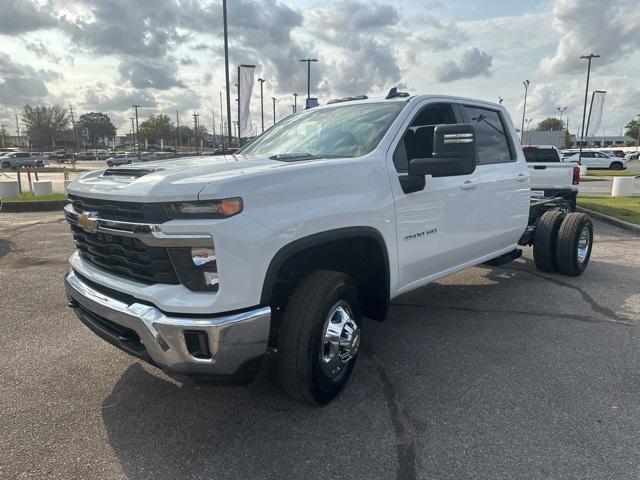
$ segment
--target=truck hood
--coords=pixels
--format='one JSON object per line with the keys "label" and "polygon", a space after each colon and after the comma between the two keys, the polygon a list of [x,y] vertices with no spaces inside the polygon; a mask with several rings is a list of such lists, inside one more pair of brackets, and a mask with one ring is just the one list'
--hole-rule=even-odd
{"label": "truck hood", "polygon": [[239,155],[230,155],[226,156],[215,156],[189,157],[172,160],[142,163],[89,172],[71,183],[68,188],[69,194],[100,199],[116,198],[121,201],[143,201],[148,202],[196,200],[200,192],[210,183],[224,179],[266,171],[279,168],[286,168],[292,164],[262,157]]}

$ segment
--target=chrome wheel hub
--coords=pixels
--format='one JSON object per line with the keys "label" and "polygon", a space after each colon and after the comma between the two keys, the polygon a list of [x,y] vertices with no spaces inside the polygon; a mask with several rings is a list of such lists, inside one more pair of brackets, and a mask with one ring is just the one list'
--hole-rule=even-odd
{"label": "chrome wheel hub", "polygon": [[581,230],[578,242],[577,253],[577,258],[579,263],[582,264],[585,260],[589,251],[590,244],[591,240],[591,235],[589,230],[585,225]]}
{"label": "chrome wheel hub", "polygon": [[325,321],[320,357],[323,373],[328,377],[333,379],[340,375],[344,370],[346,366],[355,356],[358,350],[360,342],[360,329],[354,319],[349,306],[346,301],[340,301],[333,306],[330,310]]}

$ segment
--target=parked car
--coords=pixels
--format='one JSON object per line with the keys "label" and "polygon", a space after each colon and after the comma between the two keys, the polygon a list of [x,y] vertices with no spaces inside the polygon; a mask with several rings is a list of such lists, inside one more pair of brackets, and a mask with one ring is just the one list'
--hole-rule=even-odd
{"label": "parked car", "polygon": [[[628,161],[626,159],[608,155],[599,151],[589,150],[583,150],[581,156],[581,163],[589,169],[605,169],[622,170],[627,168]],[[581,153],[574,153],[574,154],[563,157],[563,162],[577,162]]]}
{"label": "parked car", "polygon": [[117,154],[107,159],[106,163],[110,167],[121,165],[129,164],[133,162],[136,157],[136,154],[122,153],[121,154]]}
{"label": "parked car", "polygon": [[629,161],[630,160],[636,160],[640,158],[640,151],[636,151],[634,152],[629,152],[625,155],[625,159]]}
{"label": "parked car", "polygon": [[45,163],[44,158],[40,155],[34,154],[30,152],[11,152],[0,156],[0,168],[9,169],[13,169],[27,167],[43,167]]}
{"label": "parked car", "polygon": [[534,197],[555,198],[561,198],[566,202],[565,211],[576,211],[576,199],[580,177],[580,168],[575,164],[562,162],[559,150],[553,145],[529,145],[522,148],[529,169],[531,190]]}
{"label": "parked car", "polygon": [[619,150],[618,149],[614,150],[598,150],[602,153],[604,153],[611,156],[623,158],[625,157],[625,153],[623,150]]}
{"label": "parked car", "polygon": [[586,214],[561,212],[552,199],[530,198],[530,173],[510,118],[503,105],[458,97],[401,94],[394,89],[383,99],[346,100],[310,109],[282,120],[233,156],[199,156],[91,172],[73,181],[68,188],[70,203],[64,209],[77,247],[64,280],[69,303],[81,322],[103,339],[134,356],[173,373],[216,382],[251,382],[267,350],[276,352],[280,380],[287,394],[306,403],[326,404],[337,395],[350,378],[364,334],[363,320],[382,321],[388,317],[392,298],[456,272],[488,262],[499,265],[521,257],[521,246],[533,246],[534,263],[541,271],[577,276],[589,265],[594,227]]}

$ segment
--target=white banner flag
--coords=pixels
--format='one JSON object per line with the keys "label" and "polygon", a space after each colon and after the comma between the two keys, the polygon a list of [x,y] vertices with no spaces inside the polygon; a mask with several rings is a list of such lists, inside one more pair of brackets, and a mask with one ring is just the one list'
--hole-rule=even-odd
{"label": "white banner flag", "polygon": [[239,93],[240,97],[239,114],[239,137],[244,138],[254,136],[255,134],[252,124],[251,117],[250,104],[254,83],[254,79],[255,67],[247,66],[241,66],[239,69]]}
{"label": "white banner flag", "polygon": [[597,133],[601,126],[603,115],[603,110],[606,92],[604,91],[594,91],[593,93],[591,105],[589,115],[589,120],[587,133],[587,137],[593,136]]}

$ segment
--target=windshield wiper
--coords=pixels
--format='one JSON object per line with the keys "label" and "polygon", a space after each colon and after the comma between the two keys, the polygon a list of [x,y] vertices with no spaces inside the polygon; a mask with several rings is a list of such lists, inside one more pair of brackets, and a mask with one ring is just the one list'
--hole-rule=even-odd
{"label": "windshield wiper", "polygon": [[269,157],[269,159],[274,160],[281,160],[286,161],[294,159],[305,158],[316,158],[316,156],[309,153],[301,152],[295,152],[291,153],[283,153],[274,155]]}

